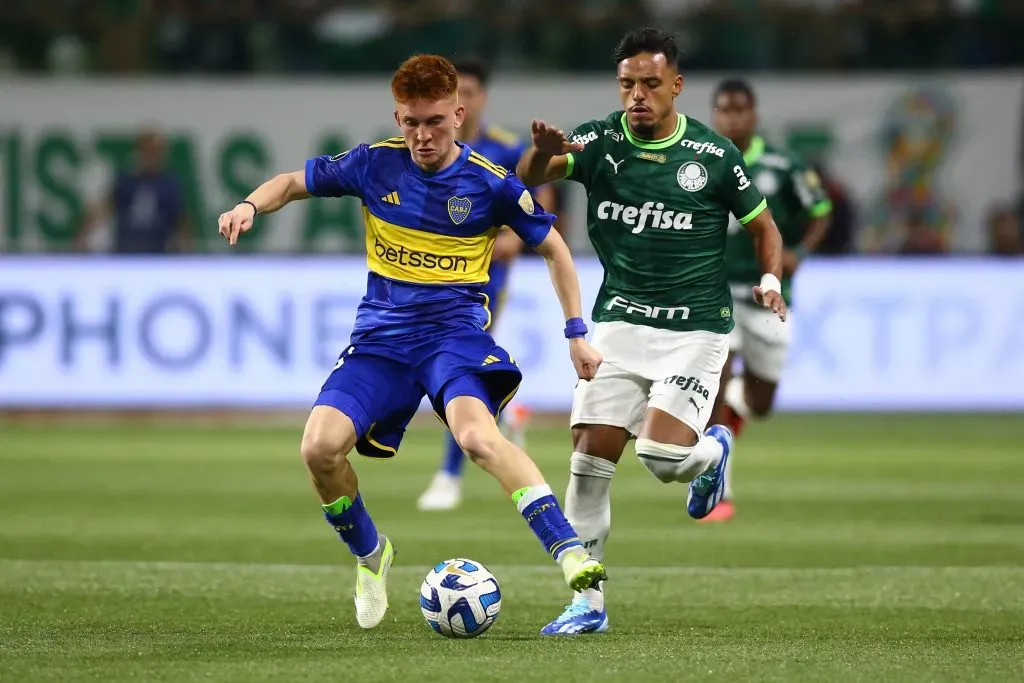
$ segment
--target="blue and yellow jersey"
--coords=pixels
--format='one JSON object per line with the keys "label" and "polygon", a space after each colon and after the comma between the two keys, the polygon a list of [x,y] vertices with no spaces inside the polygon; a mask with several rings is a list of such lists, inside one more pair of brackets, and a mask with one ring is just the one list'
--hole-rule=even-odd
{"label": "blue and yellow jersey", "polygon": [[489,126],[481,126],[477,139],[466,141],[467,145],[484,157],[498,165],[514,172],[516,166],[526,147],[516,135],[500,127]]}
{"label": "blue and yellow jersey", "polygon": [[367,292],[359,306],[351,342],[407,336],[421,339],[462,324],[485,330],[490,321],[487,298],[482,290],[487,281],[495,238],[501,226],[510,226],[528,246],[537,247],[546,237],[555,218],[534,203],[529,192],[516,176],[463,144],[457,161],[437,173],[425,172],[414,163],[402,137],[361,145],[341,154],[310,159],[305,165],[306,190],[315,197],[357,196],[363,204],[368,271]]}

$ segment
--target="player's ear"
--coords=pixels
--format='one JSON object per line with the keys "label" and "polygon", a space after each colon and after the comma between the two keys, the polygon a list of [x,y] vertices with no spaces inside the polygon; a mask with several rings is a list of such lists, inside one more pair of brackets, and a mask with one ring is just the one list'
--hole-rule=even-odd
{"label": "player's ear", "polygon": [[399,118],[399,114],[397,109],[395,109],[393,115],[394,113],[394,119],[396,124],[400,129],[401,127],[401,123]]}
{"label": "player's ear", "polygon": [[682,91],[684,86],[684,80],[682,74],[677,74],[674,80],[672,89],[673,97],[678,97]]}
{"label": "player's ear", "polygon": [[454,116],[456,129],[460,128],[464,120],[465,116],[465,108],[462,104],[458,104],[455,109]]}

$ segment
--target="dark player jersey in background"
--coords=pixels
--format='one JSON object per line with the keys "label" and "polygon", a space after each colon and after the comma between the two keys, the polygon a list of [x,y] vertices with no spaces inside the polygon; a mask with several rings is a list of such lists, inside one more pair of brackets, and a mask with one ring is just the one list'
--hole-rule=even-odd
{"label": "dark player jersey in background", "polygon": [[[796,155],[766,142],[762,137],[756,136],[743,156],[753,181],[767,201],[786,247],[793,248],[801,242],[810,219],[827,215],[832,211],[832,205],[816,172],[806,167]],[[730,224],[726,253],[727,274],[737,301],[753,303],[751,286],[758,284],[762,275],[751,235],[734,219]],[[783,297],[790,303],[791,284],[790,277],[783,278]]]}
{"label": "dark player jersey in background", "polygon": [[475,140],[466,140],[465,144],[489,160],[509,171],[514,171],[519,160],[526,148],[522,141],[513,133],[497,126],[481,126],[480,134]]}
{"label": "dark player jersey in background", "polygon": [[[526,148],[514,134],[496,126],[480,126],[479,135],[475,140],[464,142],[474,151],[513,174],[518,161]],[[492,261],[489,271],[490,280],[485,290],[490,300],[489,307],[493,314],[497,314],[501,307],[501,300],[508,281],[510,263],[497,261]],[[554,207],[543,207],[549,211]]]}
{"label": "dark player jersey in background", "polygon": [[115,182],[111,199],[114,212],[114,252],[120,254],[163,254],[168,252],[171,241],[179,229],[184,211],[184,199],[180,184],[172,174],[165,172],[155,173],[132,173],[119,176]]}
{"label": "dark player jersey in background", "polygon": [[462,144],[459,159],[438,173],[427,173],[414,164],[402,138],[394,138],[371,145],[361,145],[334,157],[317,157],[306,162],[305,177],[308,191],[315,197],[357,196],[362,201],[365,226],[368,273],[367,292],[358,308],[351,342],[384,341],[394,344],[398,354],[404,338],[421,342],[429,337],[450,334],[453,327],[467,326],[484,330],[491,322],[485,293],[494,242],[500,226],[509,225],[528,246],[535,247],[545,239],[554,217],[534,204],[530,194],[515,175],[503,172],[494,163]]}

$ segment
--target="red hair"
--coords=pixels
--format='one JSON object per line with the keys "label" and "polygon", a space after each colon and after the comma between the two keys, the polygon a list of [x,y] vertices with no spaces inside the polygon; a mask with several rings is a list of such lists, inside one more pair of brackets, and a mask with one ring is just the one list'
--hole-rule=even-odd
{"label": "red hair", "polygon": [[458,73],[453,64],[443,57],[435,55],[416,55],[403,62],[392,78],[391,89],[396,102],[405,103],[421,100],[430,101],[438,101],[447,99],[456,95],[458,86]]}

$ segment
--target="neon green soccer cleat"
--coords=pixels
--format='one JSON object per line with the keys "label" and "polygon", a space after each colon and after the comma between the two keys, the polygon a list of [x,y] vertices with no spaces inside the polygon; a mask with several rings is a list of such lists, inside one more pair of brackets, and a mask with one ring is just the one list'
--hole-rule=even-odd
{"label": "neon green soccer cleat", "polygon": [[577,553],[567,553],[562,563],[563,573],[567,584],[573,591],[578,592],[591,588],[598,588],[601,581],[607,580],[607,573],[603,564],[588,554],[581,552]]}
{"label": "neon green soccer cleat", "polygon": [[365,629],[371,629],[380,624],[388,608],[387,583],[388,574],[395,558],[396,552],[391,541],[384,536],[380,536],[382,548],[379,567],[376,572],[362,564],[357,564],[357,580],[354,597],[356,610],[356,619],[359,626]]}

